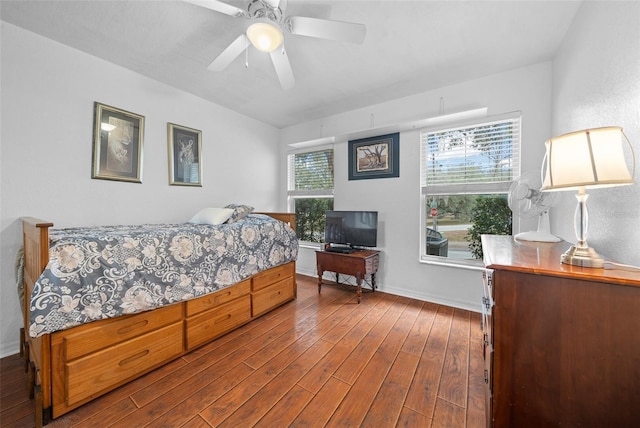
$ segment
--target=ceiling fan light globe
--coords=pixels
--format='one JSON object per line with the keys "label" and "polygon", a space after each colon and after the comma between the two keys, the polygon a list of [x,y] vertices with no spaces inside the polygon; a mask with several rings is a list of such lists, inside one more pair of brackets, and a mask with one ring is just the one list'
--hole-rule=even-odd
{"label": "ceiling fan light globe", "polygon": [[255,48],[264,52],[271,52],[280,46],[283,41],[283,35],[281,30],[276,26],[272,24],[264,22],[258,22],[249,26],[246,32],[247,37]]}

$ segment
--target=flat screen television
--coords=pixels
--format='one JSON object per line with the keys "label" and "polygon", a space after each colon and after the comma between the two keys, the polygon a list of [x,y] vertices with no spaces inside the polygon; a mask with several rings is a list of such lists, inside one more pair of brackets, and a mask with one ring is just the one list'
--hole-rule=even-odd
{"label": "flat screen television", "polygon": [[334,250],[339,251],[343,249],[349,250],[350,249],[364,247],[377,247],[378,211],[326,211],[325,234],[325,248],[328,250]]}

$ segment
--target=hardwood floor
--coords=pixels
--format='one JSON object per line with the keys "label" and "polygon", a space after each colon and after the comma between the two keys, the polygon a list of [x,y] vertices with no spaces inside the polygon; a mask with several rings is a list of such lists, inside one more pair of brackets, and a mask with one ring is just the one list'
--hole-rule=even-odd
{"label": "hardwood floor", "polygon": [[[378,292],[365,292],[358,306],[354,288],[343,285],[324,285],[319,296],[315,278],[298,275],[298,299],[158,369],[51,422],[48,427],[102,426],[127,427],[211,427],[361,426],[374,427],[485,427],[484,388],[480,314]],[[34,427],[33,402],[28,400],[22,359],[16,355],[0,359],[1,393],[1,427]]]}

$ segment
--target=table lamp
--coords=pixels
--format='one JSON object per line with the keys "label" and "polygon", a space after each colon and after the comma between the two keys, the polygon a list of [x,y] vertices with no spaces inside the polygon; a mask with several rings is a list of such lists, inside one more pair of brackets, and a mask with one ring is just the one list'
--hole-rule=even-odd
{"label": "table lamp", "polygon": [[[553,191],[576,190],[578,203],[575,213],[574,226],[578,241],[561,256],[561,263],[586,267],[604,268],[604,261],[593,248],[589,247],[586,240],[588,228],[587,188],[609,187],[632,184],[635,165],[632,147],[621,127],[603,127],[601,128],[587,129],[562,135],[546,141],[546,168],[542,191]],[[633,161],[633,172],[630,173],[625,159],[623,141],[630,147]]]}

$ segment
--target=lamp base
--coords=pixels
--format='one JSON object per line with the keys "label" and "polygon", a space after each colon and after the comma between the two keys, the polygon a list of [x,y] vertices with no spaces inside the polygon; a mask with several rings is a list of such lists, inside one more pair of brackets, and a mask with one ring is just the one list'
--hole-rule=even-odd
{"label": "lamp base", "polygon": [[583,248],[574,246],[571,246],[561,257],[561,262],[565,264],[593,268],[604,268],[604,261],[594,249],[588,246]]}

